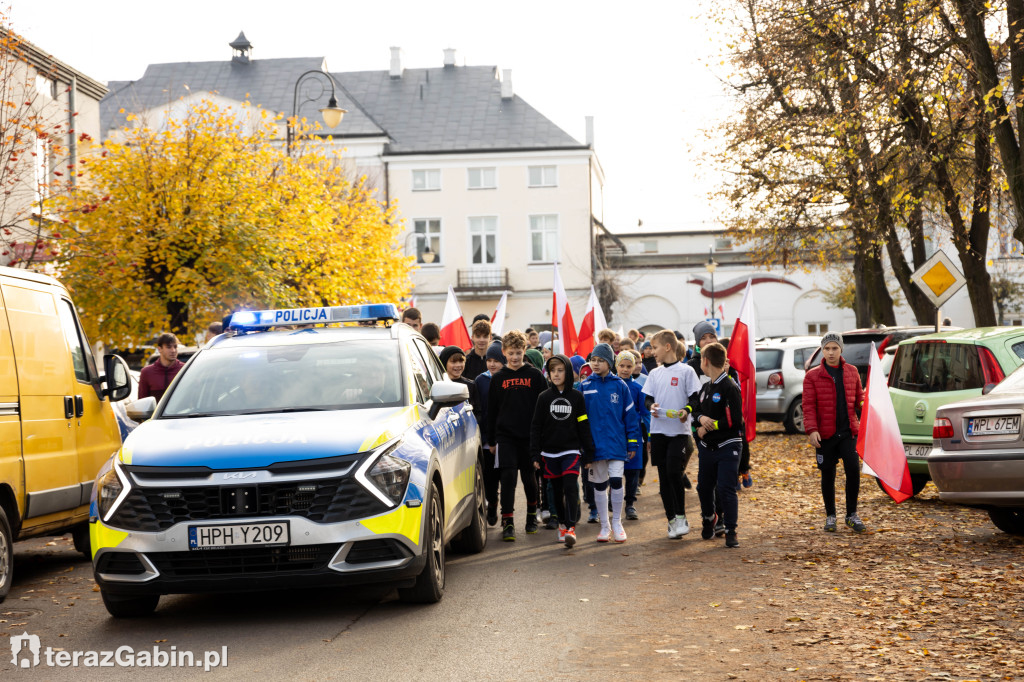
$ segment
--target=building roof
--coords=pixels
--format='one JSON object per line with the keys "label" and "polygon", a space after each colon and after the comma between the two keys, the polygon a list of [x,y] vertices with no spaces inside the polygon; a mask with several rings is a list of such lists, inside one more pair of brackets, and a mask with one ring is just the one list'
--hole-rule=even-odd
{"label": "building roof", "polygon": [[12,43],[10,47],[17,58],[22,59],[40,72],[63,83],[70,83],[72,79],[76,80],[77,90],[96,100],[100,100],[108,93],[108,88],[101,83],[54,57],[49,53],[17,34],[13,34],[4,28],[0,26],[0,37],[5,39],[9,37]]}
{"label": "building roof", "polygon": [[[437,68],[405,69],[400,78],[392,78],[387,70],[331,73],[340,88],[337,94],[339,105],[348,111],[338,128],[321,133],[338,137],[388,136],[388,154],[555,149],[587,149],[517,95],[503,100],[496,66],[450,66]],[[215,62],[185,62],[149,65],[143,77],[135,81],[111,81],[109,94],[101,103],[101,127],[104,134],[125,124],[125,114],[163,107],[189,94],[212,92],[236,101],[249,101],[271,111],[291,114],[295,83],[305,71],[326,69],[323,57],[308,58],[231,60]],[[317,103],[300,104],[299,114],[313,120],[319,119]],[[310,96],[318,95],[319,79],[312,79],[301,87]],[[329,93],[322,94],[324,104]]]}

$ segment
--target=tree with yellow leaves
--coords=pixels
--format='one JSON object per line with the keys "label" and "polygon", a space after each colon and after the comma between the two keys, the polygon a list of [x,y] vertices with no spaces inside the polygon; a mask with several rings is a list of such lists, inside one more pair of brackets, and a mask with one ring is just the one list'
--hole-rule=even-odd
{"label": "tree with yellow leaves", "polygon": [[398,299],[409,292],[408,261],[397,242],[400,226],[394,206],[383,206],[361,180],[351,182],[339,160],[319,144],[303,144],[299,156],[289,156],[273,142],[275,122],[267,112],[249,106],[221,108],[206,100],[189,105],[186,114],[156,129],[144,126],[124,128],[116,141],[106,141],[102,155],[89,164],[88,184],[64,203],[65,226],[58,264],[61,277],[74,294],[91,337],[119,347],[133,346],[163,330],[189,337],[234,309],[312,306]]}

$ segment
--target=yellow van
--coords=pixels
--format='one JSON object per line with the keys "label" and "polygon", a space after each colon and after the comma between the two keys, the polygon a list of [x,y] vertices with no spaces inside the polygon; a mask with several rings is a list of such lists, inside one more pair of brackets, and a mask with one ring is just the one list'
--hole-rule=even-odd
{"label": "yellow van", "polygon": [[[104,357],[104,374],[100,373],[67,290],[53,278],[18,269],[0,267],[0,602],[7,596],[12,584],[14,540],[43,535],[59,535],[72,530],[76,549],[90,556],[88,518],[93,481],[101,465],[120,447],[120,434],[110,401],[127,398],[127,367],[117,355]],[[118,378],[105,386],[105,375]]]}

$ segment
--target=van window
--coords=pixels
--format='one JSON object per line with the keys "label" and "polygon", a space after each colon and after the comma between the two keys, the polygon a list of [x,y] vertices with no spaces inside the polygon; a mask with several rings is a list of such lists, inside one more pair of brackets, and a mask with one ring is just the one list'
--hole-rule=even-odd
{"label": "van window", "polygon": [[783,353],[782,349],[756,349],[756,357],[755,359],[756,371],[773,370],[781,369]]}
{"label": "van window", "polygon": [[86,352],[78,328],[76,318],[69,302],[62,299],[59,308],[59,313],[63,330],[72,358],[75,376],[78,381],[88,383],[90,379],[89,371],[86,359]]}
{"label": "van window", "polygon": [[900,346],[890,374],[890,386],[911,392],[926,393],[980,389],[984,387],[984,377],[976,347],[972,344],[923,342]]}

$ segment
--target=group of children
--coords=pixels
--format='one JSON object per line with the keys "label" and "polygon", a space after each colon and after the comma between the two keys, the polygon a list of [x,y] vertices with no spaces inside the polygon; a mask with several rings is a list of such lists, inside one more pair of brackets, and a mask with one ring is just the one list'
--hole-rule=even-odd
{"label": "group of children", "polygon": [[[503,541],[516,540],[515,500],[520,481],[527,503],[525,533],[537,533],[542,514],[567,548],[575,545],[581,513],[580,478],[592,522],[600,523],[596,542],[626,542],[623,519],[638,519],[635,504],[649,454],[659,476],[660,492],[671,540],[691,532],[685,511],[685,494],[690,485],[684,471],[694,450],[698,457],[697,491],[701,512],[701,538],[724,537],[726,547],[738,547],[738,488],[752,485],[738,379],[711,324],[702,321],[693,328],[696,346],[689,362],[682,361],[687,348],[674,331],[662,330],[649,337],[650,361],[622,343],[617,355],[609,342],[598,343],[587,359],[560,354],[557,343],[546,343],[541,354],[528,334],[514,329],[493,343],[489,321],[477,319],[472,326],[473,347],[464,351],[454,345],[438,353],[450,379],[467,383],[488,458],[484,468],[489,526],[500,522]],[[853,446],[859,424],[853,407],[861,398],[859,375],[840,358],[841,336],[828,335],[824,364],[808,373],[808,382],[823,387],[822,379],[838,389],[831,397],[850,409],[834,410],[819,434],[810,437],[817,450],[827,514],[826,530],[835,531],[834,483],[836,466],[841,459],[847,472],[847,525],[859,533],[866,528],[856,513],[858,477]],[[809,434],[817,431],[825,391],[805,388],[805,411]]]}

